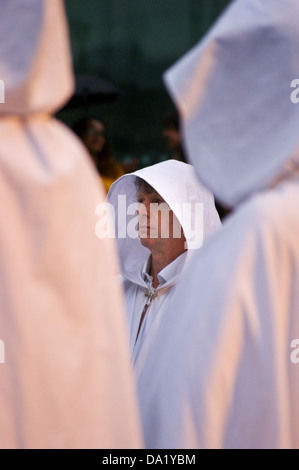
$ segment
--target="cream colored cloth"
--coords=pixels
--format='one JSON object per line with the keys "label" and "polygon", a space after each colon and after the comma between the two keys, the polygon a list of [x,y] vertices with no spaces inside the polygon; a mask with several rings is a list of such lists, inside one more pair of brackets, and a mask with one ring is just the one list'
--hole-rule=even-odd
{"label": "cream colored cloth", "polygon": [[186,269],[169,308],[161,321],[158,333],[139,377],[138,386],[146,448],[299,448],[299,366],[294,348],[299,342],[299,298],[298,291],[299,269],[299,183],[297,163],[299,152],[299,107],[290,101],[291,81],[299,75],[299,32],[298,27],[299,5],[297,0],[236,0],[224,13],[204,39],[166,74],[166,83],[180,110],[183,122],[185,147],[198,175],[223,203],[234,208],[233,213],[224,221],[223,226],[195,255]]}
{"label": "cream colored cloth", "polygon": [[49,115],[67,100],[72,92],[72,75],[67,33],[62,0],[0,0],[0,76],[5,84],[5,103],[0,105],[0,195],[2,207],[0,226],[0,336],[5,353],[5,362],[0,364],[0,448],[139,448],[142,442],[135,386],[131,372],[122,293],[116,283],[114,273],[118,263],[115,245],[112,240],[99,240],[95,233],[95,208],[105,197],[104,190],[84,148],[71,131]]}

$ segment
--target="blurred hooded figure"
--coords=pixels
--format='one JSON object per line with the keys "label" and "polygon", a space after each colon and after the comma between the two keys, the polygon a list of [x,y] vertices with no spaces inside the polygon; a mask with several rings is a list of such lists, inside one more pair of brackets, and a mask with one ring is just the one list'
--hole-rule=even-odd
{"label": "blurred hooded figure", "polygon": [[[192,253],[197,250],[208,237],[222,225],[215,207],[213,195],[199,182],[191,165],[172,159],[152,165],[123,176],[113,183],[107,196],[115,211],[116,233],[120,259],[129,329],[131,356],[137,374],[143,363],[145,357],[157,330],[161,319],[171,300],[178,282]],[[138,231],[130,230],[135,227],[137,221]],[[136,219],[136,209],[139,214]],[[170,321],[169,325],[170,331],[172,326]]]}
{"label": "blurred hooded figure", "polygon": [[72,95],[73,82],[66,24],[62,0],[0,0],[0,76],[5,86],[5,102],[0,104],[0,192],[3,211],[0,223],[0,331],[2,350],[0,369],[0,448],[137,448],[142,445],[139,421],[124,324],[125,320],[121,292],[115,281],[114,272],[117,264],[116,249],[111,240],[98,240],[95,234],[95,206],[106,196],[83,146],[71,131],[50,116]]}
{"label": "blurred hooded figure", "polygon": [[299,292],[298,288],[299,274],[299,106],[292,103],[294,79],[299,78],[299,5],[297,0],[237,0],[232,3],[202,41],[165,74],[166,85],[182,115],[184,138],[189,157],[198,175],[225,207],[232,208],[232,213],[225,219],[221,232],[216,233],[193,257],[161,322],[159,330],[140,375],[138,385],[146,448],[299,448],[299,442]]}

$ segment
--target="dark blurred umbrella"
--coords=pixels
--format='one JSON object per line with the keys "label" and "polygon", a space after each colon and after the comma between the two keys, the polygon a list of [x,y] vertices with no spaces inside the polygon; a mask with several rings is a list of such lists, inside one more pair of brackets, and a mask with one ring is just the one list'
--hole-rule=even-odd
{"label": "dark blurred umbrella", "polygon": [[115,100],[120,94],[120,90],[116,86],[97,75],[76,75],[75,78],[75,90],[74,94],[66,105],[65,105],[63,109],[69,109],[81,107],[87,107],[93,105],[110,102]]}

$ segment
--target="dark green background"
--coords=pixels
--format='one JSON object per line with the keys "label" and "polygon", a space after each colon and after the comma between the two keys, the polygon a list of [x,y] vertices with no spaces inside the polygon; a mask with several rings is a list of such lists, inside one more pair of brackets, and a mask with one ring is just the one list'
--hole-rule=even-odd
{"label": "dark green background", "polygon": [[69,23],[74,70],[75,74],[98,74],[118,87],[122,93],[115,101],[90,107],[58,112],[57,117],[72,126],[76,119],[87,114],[102,119],[107,127],[109,136],[117,158],[121,160],[136,156],[140,162],[139,166],[143,166],[168,158],[168,151],[161,135],[161,123],[166,112],[171,108],[172,104],[162,81],[162,73],[199,41],[231,0],[84,0],[65,0],[65,4]]}

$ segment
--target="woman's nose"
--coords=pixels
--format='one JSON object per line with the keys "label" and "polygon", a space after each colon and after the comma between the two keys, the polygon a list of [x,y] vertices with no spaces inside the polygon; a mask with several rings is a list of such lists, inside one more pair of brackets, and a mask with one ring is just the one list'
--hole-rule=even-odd
{"label": "woman's nose", "polygon": [[145,216],[150,214],[150,204],[147,202],[144,202],[140,203],[137,211],[139,216],[140,215]]}

